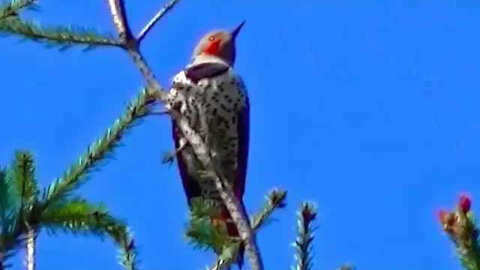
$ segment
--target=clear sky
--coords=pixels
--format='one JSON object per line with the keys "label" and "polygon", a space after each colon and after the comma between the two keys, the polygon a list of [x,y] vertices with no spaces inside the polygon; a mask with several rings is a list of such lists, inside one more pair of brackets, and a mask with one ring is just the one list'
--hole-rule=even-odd
{"label": "clear sky", "polygon": [[[479,21],[480,1],[393,0],[385,1],[332,0],[300,1],[183,0],[148,36],[143,47],[146,57],[164,86],[168,85],[172,76],[187,64],[194,44],[200,36],[213,28],[231,28],[246,18],[247,22],[238,39],[236,71],[244,77],[251,98],[251,145],[245,202],[250,212],[258,209],[266,192],[274,186],[288,189],[288,207],[275,215],[278,220],[262,230],[258,238],[267,269],[288,269],[292,261],[295,211],[302,200],[315,200],[319,209],[315,247],[315,269],[333,269],[348,261],[360,269],[459,269],[452,247],[437,222],[434,212],[443,207],[452,207],[461,191],[473,196],[473,209],[480,211],[476,199],[480,199],[480,87]],[[62,52],[31,42],[20,43],[17,38],[0,38],[2,122],[0,164],[8,164],[17,148],[31,149],[36,156],[39,181],[43,186],[58,177],[69,164],[121,114],[126,103],[136,95],[142,84],[141,78],[128,57],[120,49],[102,48],[85,53],[77,48]],[[161,165],[161,154],[173,148],[168,118],[156,116],[147,119],[131,131],[109,161],[78,192],[95,202],[103,202],[117,215],[129,223],[140,247],[141,268],[146,270],[200,269],[212,261],[212,254],[192,250],[182,236],[187,218],[186,203],[176,168]],[[96,239],[41,233],[38,246],[38,270],[121,269],[115,258],[116,251],[110,242]],[[48,25],[71,24],[97,28],[105,32],[114,33],[105,1],[41,0],[42,11],[26,14]],[[163,2],[129,0],[126,7],[134,30],[138,31]]]}

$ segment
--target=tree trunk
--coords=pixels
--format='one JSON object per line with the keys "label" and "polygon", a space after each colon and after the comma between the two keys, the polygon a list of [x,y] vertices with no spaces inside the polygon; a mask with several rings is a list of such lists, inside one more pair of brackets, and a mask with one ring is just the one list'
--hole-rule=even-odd
{"label": "tree trunk", "polygon": [[26,256],[25,260],[26,270],[35,270],[35,256],[36,232],[34,228],[30,227],[27,232],[26,241]]}

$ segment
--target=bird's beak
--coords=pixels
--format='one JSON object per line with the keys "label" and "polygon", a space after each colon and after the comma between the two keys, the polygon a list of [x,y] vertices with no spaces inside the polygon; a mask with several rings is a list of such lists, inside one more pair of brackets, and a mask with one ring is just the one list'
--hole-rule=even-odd
{"label": "bird's beak", "polygon": [[231,35],[233,38],[234,40],[238,34],[243,26],[244,26],[245,22],[244,20],[243,22],[241,22],[236,28],[235,27],[231,33]]}

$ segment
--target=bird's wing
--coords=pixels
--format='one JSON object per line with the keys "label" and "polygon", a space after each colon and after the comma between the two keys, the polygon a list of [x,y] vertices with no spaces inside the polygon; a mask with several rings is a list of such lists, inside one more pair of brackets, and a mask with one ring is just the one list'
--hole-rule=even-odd
{"label": "bird's wing", "polygon": [[[192,200],[190,199],[201,196],[201,189],[197,181],[193,177],[193,176],[188,173],[186,162],[188,162],[184,158],[182,151],[177,151],[176,156],[178,167],[182,183],[187,199],[189,206]],[[180,132],[177,126],[173,120],[172,122],[172,130],[173,138],[175,145],[175,149],[178,149],[180,146]]]}
{"label": "bird's wing", "polygon": [[239,80],[239,86],[243,89],[241,89],[245,94],[245,106],[239,111],[238,116],[238,122],[237,126],[239,142],[238,141],[237,162],[237,169],[235,182],[234,187],[234,192],[237,198],[242,199],[245,189],[245,187],[247,168],[249,148],[249,134],[250,108],[248,96],[247,92],[242,79],[239,77],[236,79]]}
{"label": "bird's wing", "polygon": [[[190,206],[191,201],[190,200],[195,197],[201,196],[201,190],[199,185],[197,181],[189,173],[186,165],[187,161],[181,151],[176,151],[176,156],[178,167],[179,172],[182,182],[183,188]],[[175,150],[178,150],[181,146],[180,139],[181,141],[181,133],[176,123],[172,119],[172,135],[174,142],[175,146]],[[172,90],[175,86],[175,83],[180,83],[184,82],[189,83],[185,77],[184,71],[183,71],[175,76],[174,81],[174,85],[172,86]]]}

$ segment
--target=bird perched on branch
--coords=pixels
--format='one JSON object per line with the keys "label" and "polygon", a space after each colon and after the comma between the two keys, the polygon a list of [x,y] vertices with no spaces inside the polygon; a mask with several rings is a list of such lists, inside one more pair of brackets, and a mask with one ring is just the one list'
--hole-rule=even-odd
{"label": "bird perched on branch", "polygon": [[[243,205],[242,198],[244,193],[248,154],[249,136],[249,102],[246,90],[241,77],[236,75],[233,68],[236,54],[235,41],[244,23],[244,21],[232,31],[212,31],[201,38],[194,50],[191,63],[174,77],[173,85],[169,92],[169,98],[167,104],[167,110],[175,110],[188,120],[190,127],[202,138],[208,149],[216,167],[220,169],[232,187],[236,197]],[[173,120],[173,137],[176,149],[174,153],[177,159],[180,174],[187,199],[191,207],[193,199],[199,198],[214,202],[219,207],[218,216],[211,217],[213,223],[224,228],[230,237],[239,237],[238,230],[223,202],[213,180],[203,175],[204,169],[184,135],[184,131]]]}

